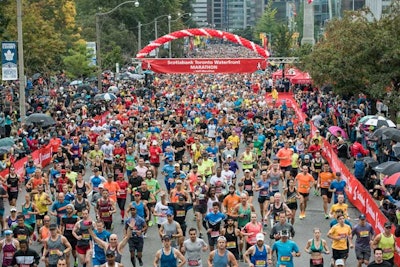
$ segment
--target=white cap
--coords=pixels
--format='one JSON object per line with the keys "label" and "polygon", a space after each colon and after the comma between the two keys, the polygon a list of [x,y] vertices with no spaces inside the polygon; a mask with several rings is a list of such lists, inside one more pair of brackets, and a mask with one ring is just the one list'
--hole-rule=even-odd
{"label": "white cap", "polygon": [[260,241],[264,241],[264,234],[262,233],[258,233],[256,236],[256,240],[258,241],[262,240]]}
{"label": "white cap", "polygon": [[17,211],[16,207],[12,207],[11,206],[10,211]]}
{"label": "white cap", "polygon": [[344,266],[344,260],[342,259],[338,259],[335,261],[335,264],[336,266],[340,265]]}

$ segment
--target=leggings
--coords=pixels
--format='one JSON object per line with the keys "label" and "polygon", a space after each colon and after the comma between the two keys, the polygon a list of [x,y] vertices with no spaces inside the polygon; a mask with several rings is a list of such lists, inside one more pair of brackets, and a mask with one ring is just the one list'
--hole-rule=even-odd
{"label": "leggings", "polygon": [[125,212],[125,210],[126,198],[117,198],[117,203],[120,210],[121,217],[124,218]]}

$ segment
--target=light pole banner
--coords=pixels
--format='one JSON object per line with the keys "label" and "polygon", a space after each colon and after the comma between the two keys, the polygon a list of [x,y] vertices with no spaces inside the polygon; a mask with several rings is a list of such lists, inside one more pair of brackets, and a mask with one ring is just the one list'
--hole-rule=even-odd
{"label": "light pole banner", "polygon": [[1,56],[2,60],[2,80],[18,80],[18,75],[17,54],[17,42],[2,42],[2,52]]}
{"label": "light pole banner", "polygon": [[89,66],[96,66],[97,64],[97,60],[96,53],[97,55],[96,48],[96,42],[86,42],[86,47],[88,54],[89,52],[90,57],[90,61]]}
{"label": "light pole banner", "polygon": [[175,59],[142,59],[142,65],[143,69],[148,69],[157,73],[251,73],[266,69],[267,63],[265,58],[236,58],[206,59],[196,58],[192,59],[182,58],[177,58]]}

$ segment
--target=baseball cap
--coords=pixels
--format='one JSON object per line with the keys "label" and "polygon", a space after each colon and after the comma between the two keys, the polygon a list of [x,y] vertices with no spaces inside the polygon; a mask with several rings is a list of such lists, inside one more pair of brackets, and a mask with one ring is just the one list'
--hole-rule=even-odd
{"label": "baseball cap", "polygon": [[12,207],[11,206],[10,211],[15,211],[16,212],[17,211],[16,207]]}
{"label": "baseball cap", "polygon": [[343,259],[338,259],[335,261],[335,265],[337,266],[340,265],[344,266],[344,262]]}
{"label": "baseball cap", "polygon": [[357,158],[361,158],[362,156],[361,152],[360,154],[359,152],[357,155]]}
{"label": "baseball cap", "polygon": [[246,174],[246,172],[250,172],[249,168],[248,170],[247,168],[245,171]]}
{"label": "baseball cap", "polygon": [[264,234],[262,233],[258,233],[256,236],[256,240],[258,241],[262,240],[260,241],[264,241]]}
{"label": "baseball cap", "polygon": [[173,211],[169,210],[168,210],[166,214],[168,216],[173,216]]}
{"label": "baseball cap", "polygon": [[387,227],[391,227],[392,225],[392,223],[388,221],[388,223],[387,221],[384,225],[385,229]]}
{"label": "baseball cap", "polygon": [[107,250],[105,254],[107,256],[115,256],[115,252],[111,250]]}
{"label": "baseball cap", "polygon": [[101,184],[97,187],[100,188],[104,188],[104,186],[105,185]]}
{"label": "baseball cap", "polygon": [[134,195],[137,196],[135,195],[141,196],[141,193],[139,192],[135,192]]}
{"label": "baseball cap", "polygon": [[232,155],[228,155],[227,158],[232,158]]}
{"label": "baseball cap", "polygon": [[10,235],[14,233],[10,230],[5,230],[4,233],[6,235]]}
{"label": "baseball cap", "polygon": [[170,240],[171,238],[171,236],[169,235],[164,235],[162,238],[162,240]]}
{"label": "baseball cap", "polygon": [[181,164],[177,163],[173,165],[176,167],[180,167],[180,165]]}
{"label": "baseball cap", "polygon": [[367,217],[363,214],[360,214],[359,219],[361,220],[365,220],[366,218]]}
{"label": "baseball cap", "polygon": [[176,181],[177,184],[182,184],[182,180],[179,179],[177,180]]}
{"label": "baseball cap", "polygon": [[318,130],[314,131],[317,132],[321,132]]}
{"label": "baseball cap", "polygon": [[57,229],[57,224],[53,224],[55,223],[51,224],[50,224],[49,228],[50,230],[54,230]]}
{"label": "baseball cap", "polygon": [[304,158],[305,159],[310,159],[310,156],[309,155],[305,155]]}

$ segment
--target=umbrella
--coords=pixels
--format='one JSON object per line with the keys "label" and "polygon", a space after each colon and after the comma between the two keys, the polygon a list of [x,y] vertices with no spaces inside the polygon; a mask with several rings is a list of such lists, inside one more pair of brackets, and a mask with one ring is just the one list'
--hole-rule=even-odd
{"label": "umbrella", "polygon": [[373,168],[377,166],[380,163],[373,158],[371,157],[364,157],[363,159],[364,163],[365,163],[372,167]]}
{"label": "umbrella", "polygon": [[0,147],[0,155],[5,154],[9,152],[10,152],[11,148],[12,147],[6,147],[2,146],[4,147]]}
{"label": "umbrella", "polygon": [[93,89],[88,85],[81,85],[77,87],[77,91],[81,91],[85,90],[89,92]]}
{"label": "umbrella", "polygon": [[94,97],[94,100],[98,101],[102,100],[109,101],[117,99],[117,98],[114,94],[110,93],[101,93],[103,94],[99,94]]}
{"label": "umbrella", "polygon": [[83,82],[79,80],[75,80],[71,82],[70,85],[81,85]]}
{"label": "umbrella", "polygon": [[111,86],[108,88],[108,92],[111,93],[118,93],[119,91],[118,87],[116,86]]}
{"label": "umbrella", "polygon": [[146,70],[142,73],[144,74],[153,75],[154,73],[154,72],[150,70]]}
{"label": "umbrella", "polygon": [[392,146],[392,150],[393,150],[395,156],[398,157],[400,156],[400,143],[395,144],[397,145]]}
{"label": "umbrella", "polygon": [[372,136],[372,137],[379,138],[383,137],[384,132],[388,130],[388,129],[392,129],[394,128],[382,127],[380,128],[375,130]]}
{"label": "umbrella", "polygon": [[376,117],[373,115],[368,115],[363,117],[359,120],[359,124],[364,124],[364,122],[373,117]]}
{"label": "umbrella", "polygon": [[41,77],[41,73],[34,73],[36,74],[32,75],[32,80],[34,80],[34,81],[39,79]]}
{"label": "umbrella", "polygon": [[14,145],[15,143],[14,139],[9,137],[4,138],[0,139],[0,147],[10,147]]}
{"label": "umbrella", "polygon": [[385,185],[389,185],[400,186],[400,172],[399,172],[392,174],[392,175],[385,179],[384,178],[384,183]]}
{"label": "umbrella", "polygon": [[293,84],[307,84],[312,83],[312,80],[309,74],[310,73],[306,73],[300,72],[294,76],[290,78],[290,82]]}
{"label": "umbrella", "polygon": [[391,175],[397,172],[400,172],[400,162],[390,161],[388,161],[380,164],[373,168],[376,172],[381,173],[387,175]]}
{"label": "umbrella", "polygon": [[37,124],[40,126],[44,127],[51,126],[56,124],[53,118],[50,116],[46,114],[40,113],[33,113],[27,117],[26,122],[30,124]]}
{"label": "umbrella", "polygon": [[380,116],[373,116],[362,122],[362,124],[375,127],[380,128],[384,126],[389,127],[396,128],[396,125],[390,120],[384,117]]}
{"label": "umbrella", "polygon": [[332,134],[336,136],[337,136],[337,132],[340,131],[342,136],[345,138],[347,138],[347,133],[341,128],[337,126],[332,126],[328,128],[328,131]]}
{"label": "umbrella", "polygon": [[388,139],[393,140],[397,142],[400,142],[400,130],[395,128],[386,128],[387,130],[383,132],[384,139]]}

